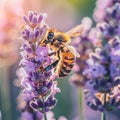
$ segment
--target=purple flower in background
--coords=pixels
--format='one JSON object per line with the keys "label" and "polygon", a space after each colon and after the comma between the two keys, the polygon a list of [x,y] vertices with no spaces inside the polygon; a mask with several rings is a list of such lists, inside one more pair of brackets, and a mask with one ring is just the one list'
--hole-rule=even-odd
{"label": "purple flower in background", "polygon": [[96,5],[96,9],[95,7],[93,17],[97,23],[98,22],[108,21],[108,19],[114,19],[115,18],[117,20],[116,18],[120,18],[118,17],[119,15],[119,10],[117,6],[114,4],[118,3],[116,4],[120,3],[120,1],[118,0],[104,0],[106,1],[102,0],[97,0]]}
{"label": "purple flower in background", "polygon": [[[100,24],[99,22],[98,25],[97,25],[101,32],[100,32],[101,34],[99,35],[103,38],[101,39],[111,40],[109,39],[116,37],[114,36],[119,36],[120,31],[120,27],[119,23],[120,15],[119,11],[120,9],[120,1],[110,0],[105,0],[109,2],[109,4],[103,8],[99,6],[102,6],[98,4],[95,10],[96,11],[100,9],[102,9],[104,11],[104,15],[103,19],[100,20]],[[106,4],[103,2],[105,1],[99,0],[97,2],[101,1],[102,4]],[[97,16],[100,17],[98,15],[100,14],[97,14],[96,19],[97,17]]]}
{"label": "purple flower in background", "polygon": [[89,74],[93,77],[95,78],[100,77],[106,74],[107,71],[105,70],[104,66],[98,63],[95,63],[93,59],[89,59],[85,62],[88,64],[89,68],[84,71],[83,74],[84,75],[85,74]]}
{"label": "purple flower in background", "polygon": [[[21,48],[22,51],[21,52],[22,59],[20,63],[20,65],[23,67],[19,68],[22,70],[23,74],[21,75],[20,76],[23,95],[22,96],[25,101],[23,108],[20,108],[24,111],[22,114],[22,120],[28,120],[26,119],[35,120],[42,120],[40,114],[50,111],[53,107],[54,108],[57,102],[57,99],[55,98],[55,94],[61,91],[59,90],[61,89],[57,88],[57,83],[55,80],[55,76],[54,69],[50,69],[46,70],[44,69],[48,66],[51,65],[54,60],[54,56],[49,56],[49,52],[50,52],[49,48],[45,46],[40,46],[39,43],[43,38],[45,35],[48,28],[48,26],[45,22],[46,14],[39,14],[39,15],[35,12],[30,11],[29,13],[28,11],[28,16],[24,16],[23,19],[25,24],[21,32],[21,37],[23,40],[23,44]],[[37,116],[36,117],[36,118],[33,117]]]}
{"label": "purple flower in background", "polygon": [[[98,110],[102,112],[107,111],[111,111],[120,108],[120,98],[119,100],[120,90],[119,88],[120,84],[120,62],[119,64],[120,58],[120,45],[119,28],[120,16],[119,12],[120,6],[119,0],[105,0],[107,1],[102,0],[98,0],[96,6],[97,4],[94,15],[95,19],[98,23],[96,29],[98,29],[96,33],[97,34],[97,39],[101,39],[101,46],[95,46],[98,48],[95,48],[95,52],[90,52],[89,57],[86,61],[87,66],[82,74],[87,78],[85,79],[89,80],[86,84],[86,97],[87,105],[94,110]],[[102,17],[98,16],[100,11],[102,11]],[[102,4],[103,6],[100,5]]]}
{"label": "purple flower in background", "polygon": [[86,17],[82,20],[81,24],[83,27],[83,33],[82,31],[81,36],[73,40],[72,44],[80,55],[81,56],[80,58],[76,58],[76,62],[73,68],[74,74],[70,77],[70,81],[76,86],[78,87],[80,86],[84,86],[86,82],[86,80],[82,74],[83,71],[86,66],[85,60],[88,58],[89,54],[92,50],[93,45],[92,44],[91,42],[96,43],[92,40],[95,40],[92,38],[97,37],[93,35],[94,33],[94,32],[90,30],[92,25],[92,20],[90,18]]}
{"label": "purple flower in background", "polygon": [[[115,96],[120,92],[118,91],[113,95],[114,90],[115,88],[119,88],[120,81],[119,72],[119,62],[117,59],[113,60],[112,58],[113,52],[111,51],[115,49],[112,44],[117,39],[114,39],[112,43],[109,43],[109,42],[105,45],[104,49],[101,49],[101,52],[102,54],[95,52],[96,53],[91,53],[90,58],[86,61],[88,65],[88,67],[84,70],[83,75],[88,76],[87,79],[89,79],[89,80],[86,85],[87,90],[86,94],[87,102],[88,106],[95,110],[99,110],[102,111],[106,110],[108,111],[113,110],[120,107],[120,105],[116,106],[115,104],[118,104],[119,99],[117,98],[120,96]],[[109,49],[109,52],[108,49],[106,49],[108,45],[111,46],[109,45],[113,46]],[[118,59],[119,57],[120,55],[118,55]],[[119,48],[118,51],[120,50]],[[117,50],[116,51],[117,53]],[[113,101],[115,102],[112,102]]]}
{"label": "purple flower in background", "polygon": [[21,120],[34,120],[34,119],[31,113],[26,111],[22,113],[21,116]]}

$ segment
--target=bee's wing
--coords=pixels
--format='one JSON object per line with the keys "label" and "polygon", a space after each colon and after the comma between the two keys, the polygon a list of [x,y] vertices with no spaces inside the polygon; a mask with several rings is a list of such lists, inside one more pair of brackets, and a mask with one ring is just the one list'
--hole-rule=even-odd
{"label": "bee's wing", "polygon": [[70,52],[74,54],[76,57],[80,57],[80,55],[73,46],[69,45],[70,44],[63,43],[65,46],[66,47],[70,50]]}
{"label": "bee's wing", "polygon": [[65,33],[72,39],[76,37],[80,36],[83,31],[83,26],[81,24],[73,28],[67,32]]}

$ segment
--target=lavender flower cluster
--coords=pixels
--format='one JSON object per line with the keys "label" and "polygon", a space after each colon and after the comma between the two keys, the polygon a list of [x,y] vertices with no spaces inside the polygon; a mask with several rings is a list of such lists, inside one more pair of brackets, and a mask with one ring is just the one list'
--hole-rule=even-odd
{"label": "lavender flower cluster", "polygon": [[[102,22],[97,24],[98,33],[98,37],[101,41],[101,47],[97,47],[95,50],[95,52],[93,52],[89,55],[89,59],[86,60],[87,65],[88,65],[86,69],[84,70],[83,75],[86,76],[87,80],[89,80],[86,84],[87,89],[86,92],[86,98],[88,106],[95,110],[98,110],[102,112],[106,111],[110,111],[115,109],[120,108],[120,61],[120,43],[119,28],[120,16],[119,11],[120,7],[119,0],[109,0],[106,6],[103,11],[104,11],[104,18],[102,19],[98,19]],[[100,8],[99,5],[100,4],[97,4],[97,8],[94,10],[98,10]],[[100,0],[98,0],[97,3],[102,1],[102,4],[104,4],[104,1]]]}
{"label": "lavender flower cluster", "polygon": [[[100,23],[98,25],[99,29],[100,29],[102,34],[101,36],[104,41],[104,39],[108,40],[114,38],[115,36],[119,36],[120,32],[120,27],[119,23],[120,15],[119,11],[120,9],[120,1],[118,0],[110,0],[106,2],[108,3],[107,4],[104,9],[104,16]],[[99,4],[96,9],[97,11],[99,8]],[[102,1],[102,4],[104,4],[104,1],[101,0]],[[98,16],[97,14],[96,19]],[[99,0],[98,1],[98,2],[101,1]]]}
{"label": "lavender flower cluster", "polygon": [[85,76],[82,75],[82,73],[86,66],[86,62],[85,64],[86,59],[88,59],[88,56],[89,54],[92,50],[93,46],[92,42],[96,43],[93,41],[95,36],[94,37],[95,33],[93,32],[97,32],[95,30],[95,28],[91,29],[92,25],[92,20],[90,18],[86,17],[84,19],[83,17],[81,24],[83,28],[83,30],[81,34],[78,38],[74,39],[71,44],[72,44],[80,55],[81,56],[80,58],[76,58],[76,60],[75,64],[73,68],[74,73],[70,78],[70,80],[72,83],[73,84],[77,87],[84,87],[86,82]]}
{"label": "lavender flower cluster", "polygon": [[[21,85],[23,89],[23,95],[28,107],[28,112],[30,108],[30,106],[33,110],[44,113],[50,110],[55,106],[57,101],[55,97],[54,97],[56,93],[60,92],[60,90],[61,89],[57,88],[57,81],[53,80],[55,79],[54,69],[46,70],[45,69],[49,64],[50,66],[54,59],[52,55],[51,57],[49,54],[49,48],[48,48],[45,46],[40,46],[39,43],[43,38],[45,35],[48,28],[48,26],[45,22],[46,14],[41,14],[39,15],[35,12],[30,11],[29,13],[28,11],[28,16],[24,16],[23,18],[24,22],[24,26],[23,24],[22,29],[21,35],[23,40],[23,44],[21,48],[22,52],[21,50],[22,59],[20,63],[21,66],[20,71],[22,71],[21,84]],[[25,111],[27,107],[24,107]],[[27,112],[25,115],[28,114]]]}
{"label": "lavender flower cluster", "polygon": [[[29,120],[27,119],[32,120],[44,120],[44,113],[43,113],[39,111],[35,111],[30,107],[29,102],[25,101],[24,98],[24,93],[21,92],[17,99],[18,104],[19,103],[17,107],[18,107],[18,109],[22,111],[22,113],[20,117],[20,120]],[[46,111],[46,118],[50,120],[56,120],[54,116],[54,113],[52,111],[48,111],[47,113]],[[57,119],[60,120],[66,120],[68,119],[63,116],[61,116]],[[22,76],[22,73],[18,73],[21,74]],[[20,72],[19,70],[18,72]]]}

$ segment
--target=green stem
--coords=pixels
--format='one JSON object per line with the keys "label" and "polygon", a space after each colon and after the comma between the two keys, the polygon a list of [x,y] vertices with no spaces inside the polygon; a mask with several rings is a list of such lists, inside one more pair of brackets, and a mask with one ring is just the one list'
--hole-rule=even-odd
{"label": "green stem", "polygon": [[[101,120],[106,120],[106,111],[102,112],[101,116]],[[106,93],[104,93],[104,106],[106,106]]]}
{"label": "green stem", "polygon": [[102,112],[101,116],[101,120],[106,120],[106,113],[104,112]]}
{"label": "green stem", "polygon": [[47,120],[47,117],[45,112],[44,115],[44,120]]}
{"label": "green stem", "polygon": [[79,95],[79,110],[80,120],[84,120],[84,115],[83,102],[83,88],[81,86],[79,89],[78,95],[79,93],[78,97]]}
{"label": "green stem", "polygon": [[0,91],[1,105],[2,116],[2,120],[12,120],[12,117],[11,110],[12,112],[11,105],[10,90],[9,85],[8,68],[9,67],[5,66],[0,68],[0,74],[1,72],[0,77]]}

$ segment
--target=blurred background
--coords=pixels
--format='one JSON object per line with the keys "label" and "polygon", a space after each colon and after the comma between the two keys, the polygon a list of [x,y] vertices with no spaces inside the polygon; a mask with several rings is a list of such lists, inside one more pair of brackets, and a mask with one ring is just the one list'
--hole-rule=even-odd
{"label": "blurred background", "polygon": [[[39,13],[43,12],[48,14],[48,19],[47,17],[46,23],[52,28],[56,28],[57,30],[66,32],[67,31],[73,27],[81,23],[82,18],[87,16],[91,18],[95,7],[95,4],[96,0],[42,0],[0,0],[0,85],[1,89],[0,90],[1,96],[3,96],[4,97],[0,99],[0,111],[3,101],[6,103],[6,106],[10,108],[12,112],[11,113],[13,120],[17,120],[20,116],[20,112],[17,108],[17,104],[16,99],[19,94],[20,90],[20,88],[19,88],[14,85],[14,81],[17,79],[16,72],[16,71],[19,67],[19,62],[21,58],[20,55],[20,47],[21,41],[18,39],[19,35],[19,30],[20,26],[22,23],[22,16],[28,12],[30,9]],[[62,93],[55,95],[58,100],[57,106],[52,110],[54,111],[56,120],[61,115],[65,116],[69,120],[79,120],[78,116],[79,112],[78,103],[79,102],[78,97],[78,91],[76,87],[72,85],[69,79],[70,75],[64,79],[57,80],[59,81],[59,85],[58,85],[61,89]],[[100,120],[100,113],[92,110],[85,105],[84,104],[85,116],[85,120]],[[117,114],[117,111],[113,112],[115,113],[110,113],[109,118],[114,117],[110,120],[118,120],[115,114]],[[3,93],[8,94],[8,98],[6,100]],[[7,103],[10,103],[10,106],[7,106]],[[6,115],[8,114],[7,112]]]}

